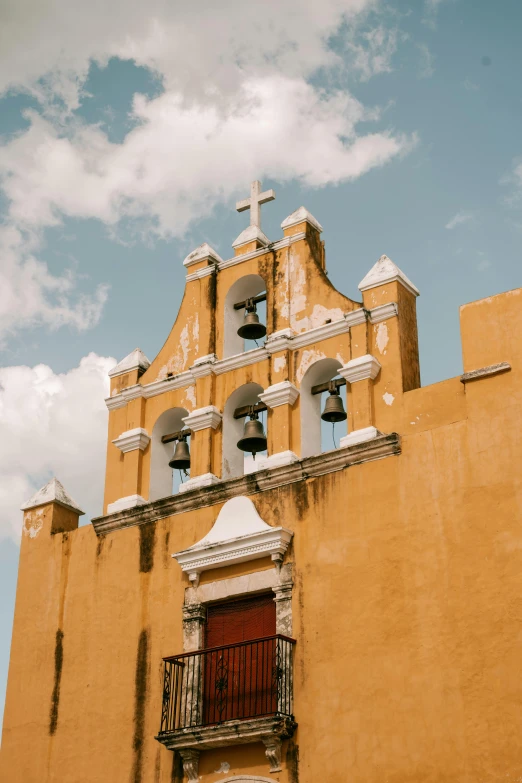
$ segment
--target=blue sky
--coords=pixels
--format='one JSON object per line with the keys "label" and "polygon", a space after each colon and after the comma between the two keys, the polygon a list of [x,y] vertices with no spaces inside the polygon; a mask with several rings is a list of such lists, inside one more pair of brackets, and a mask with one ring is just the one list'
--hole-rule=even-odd
{"label": "blue sky", "polygon": [[0,476],[0,702],[5,687],[15,589],[21,504],[54,473],[90,516],[101,512],[106,419],[103,397],[107,369],[138,345],[153,359],[176,317],[184,286],[183,257],[206,240],[225,258],[249,217],[235,213],[235,199],[246,196],[252,178],[276,190],[276,201],[263,207],[263,230],[273,240],[281,236],[280,222],[303,203],[323,225],[330,279],[348,296],[358,299],[358,283],[383,252],[390,256],[419,288],[418,313],[423,385],[461,373],[458,305],[521,285],[522,197],[522,55],[519,43],[522,8],[516,0],[433,0],[378,3],[368,0],[282,1],[246,4],[233,0],[216,7],[203,1],[192,4],[132,1],[114,4],[23,0],[13,4],[0,28],[0,281]]}

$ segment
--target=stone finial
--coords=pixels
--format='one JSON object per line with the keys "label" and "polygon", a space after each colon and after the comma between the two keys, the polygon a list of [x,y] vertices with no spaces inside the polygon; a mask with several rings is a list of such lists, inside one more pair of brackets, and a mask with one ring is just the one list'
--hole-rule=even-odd
{"label": "stone finial", "polygon": [[57,478],[52,478],[49,482],[31,497],[20,509],[26,511],[39,506],[55,503],[63,507],[76,513],[80,516],[85,514],[78,505],[68,494],[61,483]]}
{"label": "stone finial", "polygon": [[207,259],[220,263],[223,259],[219,255],[208,243],[204,242],[188,255],[187,255],[182,264],[186,267],[189,267],[198,262]]}
{"label": "stone finial", "polygon": [[266,246],[270,244],[270,240],[269,239],[258,226],[250,225],[240,234],[232,244],[232,247],[235,249],[243,245],[256,241],[262,246]]}
{"label": "stone finial", "polygon": [[392,260],[383,254],[377,262],[359,284],[359,290],[363,292],[372,288],[396,281],[400,282],[406,289],[415,296],[419,296],[420,292],[416,287],[400,269],[395,264]]}
{"label": "stone finial", "polygon": [[150,361],[139,347],[138,347],[123,359],[112,369],[108,373],[110,378],[111,378],[136,370],[145,371],[150,365]]}
{"label": "stone finial", "polygon": [[284,220],[281,224],[281,228],[284,229],[292,227],[306,221],[319,232],[323,232],[323,228],[317,219],[303,206],[301,206]]}

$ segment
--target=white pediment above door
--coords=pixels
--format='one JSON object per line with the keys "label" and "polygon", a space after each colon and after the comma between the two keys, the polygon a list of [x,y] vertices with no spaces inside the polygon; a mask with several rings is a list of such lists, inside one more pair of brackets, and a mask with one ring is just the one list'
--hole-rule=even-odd
{"label": "white pediment above door", "polygon": [[292,532],[282,527],[272,527],[261,519],[253,502],[247,496],[238,496],[227,501],[221,509],[213,526],[207,535],[191,547],[172,555],[192,582],[198,584],[200,572],[237,563],[246,562],[270,555],[274,561],[281,562],[293,536]]}

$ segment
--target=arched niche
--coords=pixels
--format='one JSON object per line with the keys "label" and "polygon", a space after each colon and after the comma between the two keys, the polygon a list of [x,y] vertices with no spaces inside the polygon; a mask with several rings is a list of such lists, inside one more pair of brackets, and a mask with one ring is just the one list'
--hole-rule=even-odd
{"label": "arched niche", "polygon": [[237,448],[237,442],[243,435],[245,419],[234,419],[233,414],[235,409],[247,405],[252,405],[259,402],[259,394],[263,392],[263,387],[255,383],[248,383],[235,390],[228,399],[225,405],[223,416],[223,438],[222,461],[222,478],[226,479],[243,475],[245,471],[245,453]]}
{"label": "arched niche", "polygon": [[222,783],[273,783],[273,779],[263,777],[246,775],[239,775],[237,776],[229,777],[223,780]]}
{"label": "arched niche", "polygon": [[[301,458],[321,453],[321,430],[322,424],[321,415],[323,402],[328,393],[312,395],[311,391],[312,387],[329,381],[338,374],[339,369],[342,365],[340,361],[330,358],[322,358],[313,363],[307,370],[301,382],[300,389],[301,435]],[[340,425],[345,427],[345,421]],[[343,434],[347,434],[344,429]]]}
{"label": "arched niche", "polygon": [[251,274],[243,277],[236,281],[230,288],[225,297],[224,318],[224,349],[223,356],[227,357],[242,353],[245,349],[245,340],[237,334],[238,328],[243,324],[245,309],[234,310],[234,304],[249,299],[266,290],[266,284],[262,277],[255,274]]}
{"label": "arched niche", "polygon": [[188,411],[180,406],[163,412],[157,420],[153,428],[151,438],[151,460],[149,494],[149,500],[153,501],[173,494],[173,475],[168,463],[173,453],[174,443],[165,444],[160,441],[163,436],[180,430],[184,427],[183,418],[188,416]]}

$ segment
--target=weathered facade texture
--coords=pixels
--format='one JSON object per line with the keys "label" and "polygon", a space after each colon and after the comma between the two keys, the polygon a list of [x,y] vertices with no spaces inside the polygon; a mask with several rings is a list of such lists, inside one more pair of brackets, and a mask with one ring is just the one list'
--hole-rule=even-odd
{"label": "weathered facade texture", "polygon": [[[188,256],[185,296],[171,333],[152,364],[138,349],[112,370],[104,515],[78,528],[80,510],[57,481],[26,504],[0,769],[4,783],[193,783],[346,781],[350,783],[490,783],[522,780],[522,341],[522,290],[516,290],[463,306],[460,312],[464,375],[421,388],[416,323],[416,288],[385,255],[360,284],[362,302],[343,297],[328,281],[319,223],[302,207],[282,223],[284,238],[270,243],[254,222],[234,243],[235,256],[224,261],[206,244]],[[209,607],[269,593],[276,602],[275,635],[255,643],[269,645],[268,665],[248,640],[203,654]],[[348,418],[339,448],[321,452],[320,399],[311,389],[336,377],[346,381]],[[257,471],[244,475],[243,454],[235,447],[245,424],[233,411],[263,401],[266,405],[267,455],[257,457]],[[247,351],[237,331],[245,312],[233,306],[266,292],[266,342]],[[174,444],[161,438],[184,427],[190,429],[191,478],[173,495],[170,461]],[[250,649],[250,662],[225,663],[225,649]],[[234,682],[244,703],[246,691],[252,707],[229,707]],[[268,684],[253,683],[252,672],[268,673]]]}

